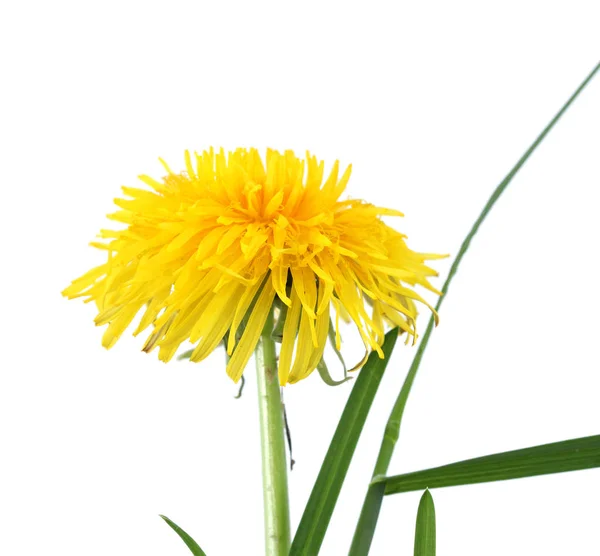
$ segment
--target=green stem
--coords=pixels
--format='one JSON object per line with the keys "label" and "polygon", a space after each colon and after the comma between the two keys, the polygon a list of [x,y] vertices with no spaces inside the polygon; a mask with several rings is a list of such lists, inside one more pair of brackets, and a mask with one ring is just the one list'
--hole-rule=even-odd
{"label": "green stem", "polygon": [[256,352],[256,360],[262,459],[265,539],[265,556],[287,556],[290,545],[290,529],[286,450],[284,435],[283,409],[280,395],[275,344],[272,338],[273,324],[273,316],[272,311],[265,324]]}
{"label": "green stem", "polygon": [[[448,276],[442,288],[442,293],[435,308],[438,313],[451,283],[464,256],[468,249],[473,238],[489,213],[516,174],[577,97],[600,69],[600,63],[598,63],[569,99],[540,134],[493,192],[486,204],[465,238],[450,269]],[[395,403],[385,428],[384,436],[373,472],[373,478],[386,474],[399,436],[401,423],[405,407],[425,350],[428,344],[434,325],[434,320],[432,316],[415,355],[398,397]],[[374,484],[371,484],[368,489],[356,529],[349,554],[351,556],[360,556],[368,553],[377,520],[381,499]]]}

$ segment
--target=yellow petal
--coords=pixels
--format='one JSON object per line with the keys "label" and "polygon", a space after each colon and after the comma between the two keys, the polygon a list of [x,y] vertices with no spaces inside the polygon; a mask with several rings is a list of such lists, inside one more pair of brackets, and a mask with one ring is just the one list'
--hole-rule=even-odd
{"label": "yellow petal", "polygon": [[292,287],[291,300],[291,306],[287,313],[284,328],[280,354],[279,359],[279,379],[282,386],[287,384],[290,371],[293,351],[296,338],[302,305],[296,290]]}
{"label": "yellow petal", "polygon": [[272,309],[272,303],[275,295],[275,291],[269,279],[264,286],[250,317],[243,335],[232,356],[227,366],[227,374],[232,378],[234,382],[238,382],[251,355],[255,348],[261,334],[269,313]]}

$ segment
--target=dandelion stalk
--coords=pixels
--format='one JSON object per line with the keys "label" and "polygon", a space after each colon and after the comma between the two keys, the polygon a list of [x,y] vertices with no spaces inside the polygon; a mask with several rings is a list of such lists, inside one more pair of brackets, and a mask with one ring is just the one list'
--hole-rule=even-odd
{"label": "dandelion stalk", "polygon": [[259,342],[256,349],[256,360],[261,441],[264,510],[265,544],[265,556],[283,556],[288,554],[290,545],[290,528],[286,452],[284,432],[283,410],[281,400],[276,358],[275,343],[272,337],[273,325],[273,315],[271,310],[266,322]]}

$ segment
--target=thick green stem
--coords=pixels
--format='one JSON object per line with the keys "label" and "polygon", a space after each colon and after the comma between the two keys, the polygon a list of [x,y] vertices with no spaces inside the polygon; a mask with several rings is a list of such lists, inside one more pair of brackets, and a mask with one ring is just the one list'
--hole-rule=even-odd
{"label": "thick green stem", "polygon": [[283,413],[277,369],[275,343],[272,338],[273,324],[272,312],[267,320],[260,340],[256,350],[257,383],[258,387],[262,459],[265,536],[265,556],[287,556],[290,545],[290,529],[286,451]]}

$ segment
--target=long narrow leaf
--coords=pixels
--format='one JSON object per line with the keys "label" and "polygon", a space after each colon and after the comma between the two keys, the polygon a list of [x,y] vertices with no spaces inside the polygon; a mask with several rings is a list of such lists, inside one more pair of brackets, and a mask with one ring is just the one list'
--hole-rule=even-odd
{"label": "long narrow leaf", "polygon": [[204,552],[191,536],[188,534],[176,524],[164,515],[159,515],[179,536],[190,550],[194,556],[206,556],[205,552]]}
{"label": "long narrow leaf", "polygon": [[499,481],[580,470],[600,467],[600,435],[599,435],[548,444],[476,458],[422,471],[388,477],[379,477],[374,480],[375,484],[385,484],[385,495],[418,490]]}
{"label": "long narrow leaf", "polygon": [[436,552],[436,521],[434,504],[432,496],[426,489],[420,500],[417,516],[415,533],[414,556],[435,556]]}
{"label": "long narrow leaf", "polygon": [[[441,290],[443,295],[439,299],[435,308],[438,313],[447,294],[448,289],[471,242],[485,219],[513,178],[561,117],[600,69],[599,62],[565,104],[527,150],[494,191],[468,233],[465,238],[450,269],[448,276]],[[432,316],[421,340],[406,378],[391,413],[386,426],[380,450],[373,473],[373,477],[386,474],[399,436],[402,419],[405,407],[424,353],[429,341],[434,325],[434,320]],[[354,556],[362,552],[353,552],[357,543],[364,544],[361,531],[366,531],[364,520],[373,520],[373,509],[369,506],[378,500],[369,494],[373,486],[369,486],[356,528],[349,555]]]}
{"label": "long narrow leaf", "polygon": [[387,333],[382,348],[385,358],[381,359],[373,351],[359,374],[345,407],[305,509],[290,550],[290,556],[316,556],[320,548],[344,480],[367,416],[398,336],[398,330],[394,329]]}
{"label": "long narrow leaf", "polygon": [[385,481],[378,483],[373,483],[369,489],[366,503],[363,510],[364,514],[361,518],[361,529],[355,531],[353,543],[348,556],[368,556],[372,540],[376,526],[381,506],[385,492]]}

